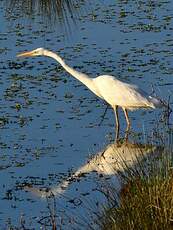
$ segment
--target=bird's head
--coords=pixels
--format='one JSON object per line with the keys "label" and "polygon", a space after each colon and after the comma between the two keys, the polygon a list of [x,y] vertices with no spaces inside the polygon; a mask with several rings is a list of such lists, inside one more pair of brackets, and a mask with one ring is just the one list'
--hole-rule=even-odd
{"label": "bird's head", "polygon": [[17,57],[27,57],[36,56],[40,56],[45,55],[45,51],[47,51],[43,48],[38,48],[36,49],[35,49],[31,51],[24,52],[17,55]]}

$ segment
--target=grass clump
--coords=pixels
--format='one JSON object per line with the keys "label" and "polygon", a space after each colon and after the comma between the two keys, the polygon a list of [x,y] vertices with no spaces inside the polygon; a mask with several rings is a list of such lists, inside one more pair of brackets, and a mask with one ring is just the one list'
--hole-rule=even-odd
{"label": "grass clump", "polygon": [[172,150],[160,150],[159,154],[155,157],[151,156],[147,159],[140,161],[132,168],[127,168],[123,174],[120,174],[120,179],[122,183],[122,187],[119,193],[115,190],[115,188],[109,185],[107,195],[108,201],[106,206],[103,210],[98,222],[101,229],[118,230],[130,230],[134,229],[143,230],[156,230],[160,229],[169,230],[173,229],[173,167]]}

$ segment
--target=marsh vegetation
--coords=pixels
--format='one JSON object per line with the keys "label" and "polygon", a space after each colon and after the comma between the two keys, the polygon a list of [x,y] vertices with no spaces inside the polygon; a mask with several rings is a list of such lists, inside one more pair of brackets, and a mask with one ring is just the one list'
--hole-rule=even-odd
{"label": "marsh vegetation", "polygon": [[[41,57],[36,59],[19,60],[15,54],[39,47],[45,47],[59,54],[74,68],[95,77],[101,74],[111,74],[126,82],[137,85],[152,95],[162,98],[172,106],[173,60],[172,18],[173,6],[171,1],[96,1],[92,2],[86,1],[29,1],[1,0],[0,5],[0,16],[1,24],[0,39],[1,43],[0,52],[0,128],[1,132],[0,139],[0,203],[1,207],[0,218],[0,229],[8,227],[14,229],[18,226],[33,229],[42,226],[49,229],[53,224],[66,230],[73,225],[75,229],[79,229],[79,223],[88,223],[94,221],[90,216],[91,212],[85,209],[85,204],[91,202],[93,206],[101,208],[108,202],[102,192],[98,191],[98,183],[105,183],[104,177],[108,183],[113,174],[121,176],[125,168],[117,171],[112,156],[123,150],[126,156],[130,153],[137,152],[140,146],[147,156],[151,155],[156,157],[151,163],[147,175],[142,166],[144,161],[140,161],[139,167],[133,171],[133,163],[126,168],[130,170],[123,179],[124,185],[120,200],[115,199],[116,207],[113,206],[112,219],[115,223],[118,214],[122,214],[121,222],[124,222],[123,211],[136,215],[142,207],[138,203],[146,204],[148,212],[140,211],[145,218],[136,218],[136,222],[125,221],[124,226],[130,227],[148,220],[148,224],[153,223],[152,227],[156,227],[156,221],[163,221],[163,214],[166,221],[164,227],[170,226],[172,217],[170,205],[172,201],[171,194],[171,164],[171,157],[165,158],[167,152],[170,157],[172,142],[168,134],[172,132],[172,113],[169,117],[169,128],[166,130],[168,117],[162,110],[143,110],[130,114],[133,125],[129,138],[129,145],[121,144],[117,147],[114,142],[114,114],[110,108],[102,121],[105,108],[105,104],[77,81],[64,72],[62,68],[50,59]],[[112,205],[113,199],[101,214],[103,220],[100,226],[112,225],[111,221],[105,221]],[[113,188],[121,188],[118,177]],[[124,118],[120,122],[123,131],[126,125]],[[97,222],[94,218],[95,224],[89,227],[96,227]],[[131,210],[132,206],[138,207],[133,209],[133,214]],[[122,130],[119,136],[124,137]],[[161,150],[164,153],[157,157]],[[148,145],[146,153],[144,145]],[[138,198],[134,200],[134,192]],[[86,217],[84,222],[80,216]],[[116,222],[116,226],[120,226],[120,222]],[[129,207],[126,198],[130,201]],[[147,196],[151,198],[144,201]],[[92,153],[93,157],[87,157]],[[156,199],[151,200],[152,195]],[[161,195],[162,201],[158,200]]]}

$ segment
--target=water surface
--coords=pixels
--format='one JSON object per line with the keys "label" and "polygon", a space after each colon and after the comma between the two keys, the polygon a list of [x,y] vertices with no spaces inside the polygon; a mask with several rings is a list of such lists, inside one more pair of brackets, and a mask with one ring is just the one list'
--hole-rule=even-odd
{"label": "water surface", "polygon": [[[124,81],[136,84],[146,91],[157,95],[166,101],[171,95],[170,104],[172,104],[172,88],[173,82],[172,75],[173,47],[172,30],[173,26],[172,19],[173,6],[170,1],[142,1],[138,2],[130,1],[109,1],[96,1],[91,5],[87,3],[77,2],[81,9],[72,12],[76,21],[70,19],[71,15],[69,8],[65,8],[69,23],[61,22],[58,16],[52,19],[43,11],[37,10],[26,15],[20,6],[9,10],[10,3],[16,1],[0,1],[0,10],[1,29],[0,36],[1,43],[0,52],[0,84],[1,88],[0,107],[1,111],[0,122],[1,133],[0,140],[1,197],[0,201],[1,207],[0,219],[1,226],[6,226],[6,220],[10,217],[13,224],[18,225],[20,216],[24,214],[31,226],[39,226],[39,220],[48,214],[46,201],[41,199],[26,191],[21,189],[21,185],[30,183],[37,187],[55,187],[84,164],[89,154],[97,153],[114,139],[114,115],[111,107],[108,111],[102,125],[98,126],[105,109],[104,103],[82,85],[63,70],[54,60],[44,57],[17,59],[16,54],[26,50],[31,50],[41,46],[56,52],[65,59],[69,65],[94,77],[101,74],[111,74]],[[141,111],[130,113],[133,126],[131,139],[135,135],[140,136],[140,141],[144,142],[146,137],[156,128],[156,121],[163,122],[162,111]],[[74,198],[93,190],[97,186],[93,179],[88,178],[68,187],[64,195]],[[75,205],[64,199],[57,198],[58,211],[65,210],[71,212]],[[122,111],[121,113],[121,137],[126,125]],[[80,207],[77,213],[81,215]],[[99,200],[99,193],[95,195]],[[90,197],[96,199],[94,194]]]}

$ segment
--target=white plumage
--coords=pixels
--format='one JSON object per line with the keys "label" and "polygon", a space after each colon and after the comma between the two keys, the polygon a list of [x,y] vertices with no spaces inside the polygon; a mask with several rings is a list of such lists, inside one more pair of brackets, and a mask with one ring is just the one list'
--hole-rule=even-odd
{"label": "white plumage", "polygon": [[96,86],[99,93],[103,99],[109,103],[112,107],[117,106],[124,107],[124,108],[132,110],[140,108],[145,108],[149,107],[154,108],[161,106],[161,102],[157,99],[152,97],[145,92],[140,89],[135,85],[125,83],[116,79],[114,76],[106,75],[102,75],[93,79],[94,83]]}
{"label": "white plumage", "polygon": [[81,73],[68,66],[60,56],[50,51],[43,48],[37,48],[35,50],[19,54],[18,57],[37,56],[42,55],[50,57],[54,59],[69,73],[74,77],[80,81],[90,89],[94,93],[99,97],[105,100],[109,104],[111,105],[115,112],[115,115],[117,127],[116,131],[118,136],[119,129],[118,106],[123,109],[126,119],[127,123],[127,127],[129,130],[130,124],[129,118],[128,116],[127,109],[132,110],[143,108],[153,108],[162,107],[163,103],[157,98],[151,96],[147,93],[141,89],[140,89],[135,85],[125,83],[117,79],[113,76],[107,75],[102,75],[95,78],[90,78],[87,74]]}

